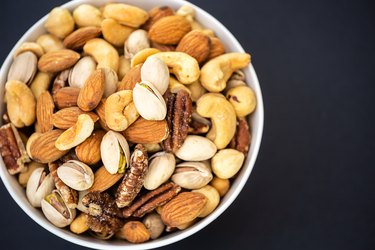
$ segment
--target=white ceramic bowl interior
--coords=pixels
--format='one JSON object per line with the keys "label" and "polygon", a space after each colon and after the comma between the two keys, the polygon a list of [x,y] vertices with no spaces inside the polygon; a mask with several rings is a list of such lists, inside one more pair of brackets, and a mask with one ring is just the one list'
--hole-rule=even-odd
{"label": "white ceramic bowl interior", "polygon": [[[120,249],[127,245],[127,249],[149,249],[167,245],[185,238],[197,232],[206,226],[214,220],[227,209],[230,204],[234,201],[245,184],[254,166],[259,149],[262,137],[264,116],[262,94],[256,74],[252,65],[244,69],[248,85],[255,91],[257,98],[257,106],[255,111],[250,118],[250,122],[252,137],[250,150],[243,167],[227,193],[216,210],[211,214],[188,229],[170,234],[159,239],[136,245],[127,243],[126,241],[118,240],[105,241],[96,239],[92,237],[73,234],[69,230],[57,228],[53,225],[45,218],[40,209],[33,208],[29,203],[25,195],[24,189],[18,184],[17,179],[12,176],[7,172],[2,159],[0,159],[0,176],[7,189],[13,198],[22,209],[28,215],[41,226],[52,233],[60,237],[73,243],[87,247],[98,249]],[[151,0],[117,0],[111,2],[122,2],[135,5],[148,10],[157,5],[160,6],[166,5],[171,7],[177,9],[183,5],[190,5],[194,7],[196,11],[196,19],[207,28],[214,30],[216,34],[223,42],[227,51],[236,52],[244,52],[243,48],[230,32],[217,20],[205,11],[190,3],[182,0],[161,0],[157,1]],[[6,82],[8,70],[12,62],[12,56],[16,48],[24,42],[29,41],[35,41],[37,37],[46,32],[43,26],[47,16],[44,16],[26,32],[14,47],[7,57],[2,66],[0,72],[0,96],[4,95],[4,86]],[[77,0],[66,3],[62,6],[71,10],[81,4],[87,3],[99,6],[112,1],[100,0]],[[0,104],[0,114],[4,113],[5,106]]]}

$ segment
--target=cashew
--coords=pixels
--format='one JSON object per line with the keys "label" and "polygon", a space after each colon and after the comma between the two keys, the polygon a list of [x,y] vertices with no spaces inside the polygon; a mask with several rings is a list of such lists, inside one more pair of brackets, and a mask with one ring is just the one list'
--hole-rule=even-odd
{"label": "cashew", "polygon": [[40,45],[43,49],[45,53],[47,53],[53,51],[64,49],[64,46],[62,41],[57,37],[51,34],[44,34],[37,38],[36,43]]}
{"label": "cashew", "polygon": [[83,114],[79,115],[78,119],[74,126],[73,126],[62,133],[57,139],[55,143],[55,147],[60,150],[62,151],[71,149],[85,141],[92,133],[94,129],[94,122],[90,116],[86,114]]}
{"label": "cashew", "polygon": [[207,137],[214,142],[218,149],[223,149],[229,144],[235,133],[236,127],[236,114],[234,109],[232,105],[226,99],[222,94],[214,93],[207,93],[200,98],[197,102],[197,111],[200,116],[211,118],[212,124],[212,129],[208,132]]}
{"label": "cashew", "polygon": [[203,95],[207,92],[205,88],[203,88],[203,87],[199,81],[200,80],[198,80],[193,83],[187,86],[191,94],[192,101],[195,102]]}
{"label": "cashew", "polygon": [[120,24],[116,21],[113,19],[107,18],[109,19],[104,19],[101,24],[102,32],[104,39],[106,40],[113,45],[118,47],[123,46],[126,40],[134,30],[134,28],[128,27]]}
{"label": "cashew", "polygon": [[131,67],[135,67],[137,65],[145,62],[148,57],[152,55],[161,52],[157,49],[153,48],[145,48],[134,55],[131,60]]}
{"label": "cashew", "polygon": [[99,9],[91,5],[87,4],[82,4],[77,7],[73,12],[73,16],[74,20],[78,27],[95,26],[99,27],[101,26],[102,18],[103,20],[102,15]]}
{"label": "cashew", "polygon": [[208,91],[213,92],[220,92],[225,89],[227,80],[228,80],[234,71],[246,67],[250,62],[250,55],[245,53],[229,53],[222,55],[212,59],[209,61],[202,67],[200,79],[201,83]]}
{"label": "cashew", "polygon": [[169,90],[173,93],[177,93],[178,91],[182,89],[189,93],[190,96],[191,94],[191,93],[190,89],[186,86],[182,84],[177,80],[173,77],[171,77],[173,76],[169,77],[169,87],[168,85]]}
{"label": "cashew", "polygon": [[238,86],[228,90],[228,91],[226,95],[229,101],[233,106],[238,117],[245,117],[245,116],[250,114],[255,110],[256,104],[256,97],[254,92],[250,87],[246,86]]}
{"label": "cashew", "polygon": [[5,86],[6,91],[7,109],[8,115],[10,120],[16,127],[21,128],[25,126],[29,126],[33,124],[35,120],[36,114],[35,112],[36,108],[36,102],[33,94],[29,87],[25,84],[19,81],[12,80],[7,82]]}
{"label": "cashew", "polygon": [[210,185],[216,189],[219,193],[220,197],[223,197],[228,191],[230,187],[230,181],[227,179],[222,179],[216,176],[215,176],[211,182],[210,181]]}
{"label": "cashew", "polygon": [[135,6],[119,3],[111,3],[113,4],[108,4],[104,7],[103,12],[103,16],[106,18],[112,18],[119,22],[121,24],[123,24],[132,27],[137,28],[148,20],[148,13],[144,10]]}
{"label": "cashew", "polygon": [[139,115],[136,109],[134,104],[131,90],[122,90],[111,95],[106,99],[105,106],[105,120],[109,128],[115,131],[123,131],[139,117]]}
{"label": "cashew", "polygon": [[219,205],[220,199],[220,195],[218,191],[213,187],[209,185],[207,185],[199,189],[194,190],[191,192],[197,192],[202,194],[207,197],[207,202],[203,210],[199,216],[197,216],[202,218],[207,216],[211,213],[212,213],[215,208]]}
{"label": "cashew", "polygon": [[181,83],[186,84],[190,84],[194,82],[199,78],[200,74],[200,70],[199,65],[196,59],[185,53],[181,52],[163,52],[150,56],[152,57],[156,57],[164,61],[170,69],[170,72],[174,74]]}
{"label": "cashew", "polygon": [[48,16],[48,17],[44,26],[48,32],[60,38],[64,38],[72,32],[73,32],[74,28],[75,25],[74,20],[71,14],[68,9],[57,7],[52,10]]}
{"label": "cashew", "polygon": [[20,47],[18,47],[14,54],[14,58],[18,56],[20,54],[27,51],[33,52],[36,56],[40,57],[44,54],[44,50],[43,49],[38,43],[30,42],[23,42]]}
{"label": "cashew", "polygon": [[116,72],[118,71],[119,61],[119,55],[117,51],[113,46],[103,39],[97,38],[90,40],[84,45],[83,49],[86,54],[90,55],[95,59],[98,64],[97,68],[110,68],[114,70]]}
{"label": "cashew", "polygon": [[119,62],[118,77],[119,79],[123,79],[123,78],[130,69],[131,67],[131,63],[129,59],[126,59],[124,55],[122,55],[121,57],[120,55]]}
{"label": "cashew", "polygon": [[30,85],[30,88],[35,98],[37,99],[41,93],[48,90],[53,76],[52,74],[43,72],[38,72],[34,79],[33,80]]}

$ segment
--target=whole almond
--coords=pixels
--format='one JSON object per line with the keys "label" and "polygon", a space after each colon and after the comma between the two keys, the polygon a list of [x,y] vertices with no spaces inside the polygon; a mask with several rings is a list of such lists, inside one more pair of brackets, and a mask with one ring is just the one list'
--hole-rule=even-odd
{"label": "whole almond", "polygon": [[52,162],[57,160],[63,156],[69,151],[67,150],[63,150],[65,151],[58,150],[55,146],[55,142],[60,135],[65,131],[61,130],[52,130],[47,132],[46,132],[37,137],[31,144],[30,147],[30,153],[31,158],[37,162],[42,163],[47,163]]}
{"label": "whole almond", "polygon": [[105,74],[103,69],[99,68],[91,74],[89,78],[86,81],[84,85],[79,94],[77,102],[78,106],[84,111],[90,111],[96,108],[96,107],[99,103],[101,100],[104,93],[105,87]]}
{"label": "whole almond", "polygon": [[191,24],[187,21],[185,17],[173,15],[174,16],[170,16],[164,17],[159,20],[152,25],[149,31],[149,38],[154,42],[162,44],[166,44],[171,45],[178,44],[181,39],[192,29]]}
{"label": "whole almond", "polygon": [[147,120],[141,117],[140,117],[123,132],[124,135],[127,140],[133,143],[139,143],[143,144],[148,143],[159,143],[167,138],[169,133],[168,128],[167,122],[164,120],[160,121],[152,120]]}
{"label": "whole almond", "polygon": [[39,126],[40,132],[43,133],[53,129],[52,117],[54,110],[55,105],[54,104],[52,97],[48,91],[46,91],[41,94],[40,95],[37,100],[36,110],[36,114],[37,122]]}
{"label": "whole almond", "polygon": [[124,239],[132,243],[141,243],[146,241],[150,239],[150,233],[142,222],[138,221],[128,221],[116,234],[116,236],[122,239]]}
{"label": "whole almond", "polygon": [[211,37],[211,45],[210,52],[208,58],[208,59],[212,59],[212,58],[216,57],[225,53],[225,49],[224,46],[219,38],[215,37]]}
{"label": "whole almond", "polygon": [[59,90],[56,93],[53,97],[55,104],[59,110],[60,109],[61,109],[74,106],[77,106],[77,102],[80,91],[80,89],[75,87],[64,87]]}
{"label": "whole almond", "polygon": [[163,208],[161,213],[161,217],[163,221],[167,226],[172,227],[177,227],[190,222],[197,218],[203,210],[208,199],[202,194],[194,192],[182,192],[166,204]]}
{"label": "whole almond", "polygon": [[133,90],[136,84],[137,83],[141,82],[141,70],[142,64],[139,64],[129,70],[125,75],[120,83],[119,83],[117,91],[126,90]]}
{"label": "whole almond", "polygon": [[158,7],[160,6],[152,8],[148,13],[149,14],[149,18],[146,22],[142,27],[145,30],[149,30],[154,23],[164,17],[174,15],[174,10],[168,6],[164,6]]}
{"label": "whole almond", "polygon": [[101,31],[100,27],[92,26],[88,26],[90,27],[86,27],[80,28],[75,31],[69,35],[65,38],[63,43],[66,48],[75,50],[80,49],[83,47],[86,42],[92,39],[100,36],[101,32]]}
{"label": "whole almond", "polygon": [[100,144],[102,140],[102,139],[106,132],[102,130],[98,130],[93,132],[91,136],[89,137],[82,143],[75,148],[75,152],[80,161],[81,161],[89,165],[91,165],[95,164],[100,161],[101,157],[100,150]]}
{"label": "whole almond", "polygon": [[175,51],[184,52],[188,54],[193,57],[200,63],[204,62],[207,58],[209,56],[211,43],[210,39],[207,35],[202,32],[198,30],[193,30],[184,36],[178,45]]}
{"label": "whole almond", "polygon": [[50,73],[54,73],[62,71],[69,68],[75,64],[79,59],[80,58],[80,54],[72,50],[66,49],[62,49],[64,50],[52,51],[45,54],[40,58],[38,63],[38,67],[40,71]]}
{"label": "whole almond", "polygon": [[99,118],[95,113],[82,111],[79,107],[68,107],[70,108],[65,108],[60,110],[52,115],[52,120],[53,126],[54,126],[60,129],[67,129],[71,127],[77,122],[78,118],[79,115],[83,114],[87,114],[91,117],[94,122],[96,122]]}
{"label": "whole almond", "polygon": [[124,175],[125,174],[120,174],[118,173],[114,174],[110,174],[103,165],[95,172],[94,177],[94,182],[90,189],[87,191],[91,192],[98,191],[98,192],[102,192],[108,189],[118,182]]}

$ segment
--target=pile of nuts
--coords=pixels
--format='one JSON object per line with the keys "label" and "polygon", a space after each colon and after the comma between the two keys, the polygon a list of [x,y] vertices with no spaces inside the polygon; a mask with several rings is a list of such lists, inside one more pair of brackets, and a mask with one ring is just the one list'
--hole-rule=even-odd
{"label": "pile of nuts", "polygon": [[9,173],[18,176],[19,183],[26,188],[26,195],[32,206],[41,208],[47,219],[57,227],[68,227],[76,234],[88,232],[101,239],[118,238],[134,243],[144,242],[170,232],[185,229],[215,210],[242,166],[250,144],[249,126],[246,117],[254,111],[256,104],[255,93],[246,85],[244,73],[240,70],[250,64],[250,55],[245,53],[226,53],[221,41],[212,30],[204,29],[195,19],[194,8],[185,5],[176,11],[167,6],[153,8],[148,12],[138,7],[120,3],[110,3],[99,8],[86,4],[80,5],[71,12],[63,8],[53,8],[44,25],[48,33],[40,36],[35,42],[25,42],[16,50],[5,87],[6,113],[3,118],[5,124],[0,129],[0,152]]}

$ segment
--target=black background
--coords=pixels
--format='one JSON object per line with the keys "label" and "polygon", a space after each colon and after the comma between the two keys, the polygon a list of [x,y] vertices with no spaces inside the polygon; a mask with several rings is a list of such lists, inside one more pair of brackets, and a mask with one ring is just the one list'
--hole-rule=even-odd
{"label": "black background", "polygon": [[[374,142],[375,54],[375,10],[373,1],[276,0],[260,1],[232,0],[228,1],[210,0],[200,1],[192,0],[198,5],[220,20],[237,38],[246,50],[252,54],[252,60],[261,84],[265,106],[265,128],[261,149],[254,169],[247,184],[233,205],[214,222],[198,233],[164,249],[313,249],[375,249],[375,210],[374,193],[375,189]],[[32,221],[16,204],[1,183],[0,188],[0,249],[15,249],[82,249],[49,233]],[[27,29],[53,7],[65,1],[15,0],[1,2],[0,27],[0,62],[4,59],[15,43]]]}

